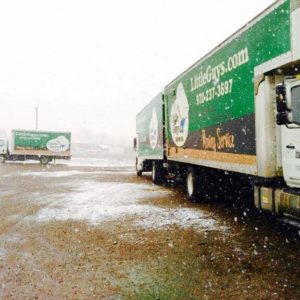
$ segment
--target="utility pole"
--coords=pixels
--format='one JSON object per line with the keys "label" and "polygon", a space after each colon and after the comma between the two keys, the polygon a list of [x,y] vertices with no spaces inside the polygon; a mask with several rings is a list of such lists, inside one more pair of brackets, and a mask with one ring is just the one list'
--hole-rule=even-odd
{"label": "utility pole", "polygon": [[38,130],[38,107],[35,107],[36,117],[36,130]]}

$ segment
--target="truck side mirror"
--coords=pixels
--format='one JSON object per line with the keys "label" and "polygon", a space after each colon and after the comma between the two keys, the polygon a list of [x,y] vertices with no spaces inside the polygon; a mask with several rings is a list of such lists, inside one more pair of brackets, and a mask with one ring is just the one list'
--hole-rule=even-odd
{"label": "truck side mirror", "polygon": [[289,112],[287,105],[286,90],[284,84],[281,84],[276,86],[276,106],[277,110],[276,121],[277,125],[284,125],[290,123],[289,120],[288,116]]}
{"label": "truck side mirror", "polygon": [[276,104],[277,112],[279,112],[279,113],[287,111],[286,91],[286,89],[284,85],[282,84],[276,86]]}
{"label": "truck side mirror", "polygon": [[134,138],[133,141],[133,150],[136,151],[137,149],[137,138]]}
{"label": "truck side mirror", "polygon": [[281,112],[278,112],[276,116],[276,121],[277,125],[284,125],[289,123],[288,117],[288,113],[285,111]]}

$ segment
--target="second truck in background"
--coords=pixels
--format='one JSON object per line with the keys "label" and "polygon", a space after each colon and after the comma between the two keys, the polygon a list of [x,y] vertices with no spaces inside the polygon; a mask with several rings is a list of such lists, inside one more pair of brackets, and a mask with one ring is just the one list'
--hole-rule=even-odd
{"label": "second truck in background", "polygon": [[56,159],[71,159],[71,132],[40,131],[36,130],[12,130],[10,141],[0,137],[0,156],[3,161],[9,160],[16,161],[35,160],[39,160],[43,165]]}

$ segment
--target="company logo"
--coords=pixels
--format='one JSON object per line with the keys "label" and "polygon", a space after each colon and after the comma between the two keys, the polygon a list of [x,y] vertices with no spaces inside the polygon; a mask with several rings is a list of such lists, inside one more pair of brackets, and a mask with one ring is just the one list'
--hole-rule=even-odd
{"label": "company logo", "polygon": [[177,88],[176,94],[176,98],[174,102],[171,110],[170,121],[172,138],[175,144],[179,147],[183,146],[186,140],[188,135],[189,121],[189,106],[184,87],[182,83],[180,83]]}
{"label": "company logo", "polygon": [[155,149],[157,145],[158,139],[158,121],[156,112],[155,108],[153,108],[151,122],[150,120],[149,131],[149,135],[150,145],[152,149]]}
{"label": "company logo", "polygon": [[49,150],[55,152],[62,152],[68,150],[70,146],[70,142],[69,141],[66,137],[62,136],[60,136],[47,142],[47,145],[46,145]]}

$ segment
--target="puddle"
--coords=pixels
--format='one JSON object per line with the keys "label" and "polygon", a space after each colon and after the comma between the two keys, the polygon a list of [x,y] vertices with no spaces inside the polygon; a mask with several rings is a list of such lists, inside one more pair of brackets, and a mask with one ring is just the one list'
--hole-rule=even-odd
{"label": "puddle", "polygon": [[86,221],[94,225],[98,225],[105,221],[125,219],[132,215],[135,219],[134,224],[139,227],[148,228],[146,229],[166,227],[173,225],[177,225],[183,228],[191,227],[201,230],[210,230],[223,229],[219,226],[217,221],[206,214],[195,208],[164,208],[147,204],[140,203],[143,198],[167,197],[171,192],[155,186],[133,184],[129,183],[86,182],[78,186],[73,186],[73,192],[66,194],[56,194],[54,198],[51,196],[47,198],[48,206],[40,211],[34,218],[38,221],[44,222],[56,220],[66,220],[70,219],[77,220]]}

